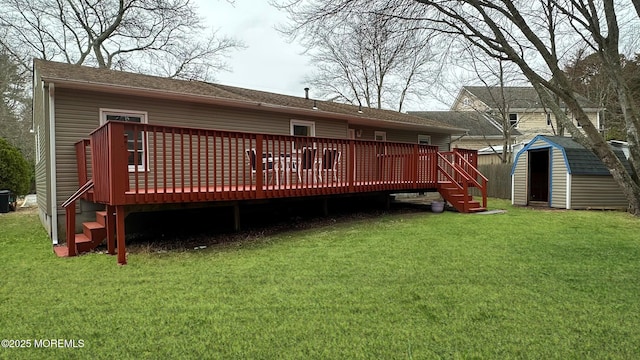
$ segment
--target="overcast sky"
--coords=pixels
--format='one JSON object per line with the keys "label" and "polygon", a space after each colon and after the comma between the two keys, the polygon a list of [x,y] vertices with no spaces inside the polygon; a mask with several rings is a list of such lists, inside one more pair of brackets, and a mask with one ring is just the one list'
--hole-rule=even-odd
{"label": "overcast sky", "polygon": [[282,35],[275,30],[275,26],[286,21],[286,16],[268,4],[266,0],[257,1],[239,0],[233,5],[224,0],[195,0],[209,25],[215,29],[219,29],[219,33],[228,35],[244,42],[247,48],[233,53],[232,57],[228,61],[231,67],[231,72],[221,72],[216,75],[216,81],[223,84],[296,96],[303,96],[305,86],[304,78],[312,70],[306,57],[300,54],[305,50],[300,45],[288,43]]}
{"label": "overcast sky", "polygon": [[[304,96],[304,87],[311,87],[310,96],[314,98],[314,88],[304,80],[313,70],[309,60],[303,53],[304,49],[298,43],[289,43],[284,36],[275,30],[276,26],[287,22],[286,14],[269,5],[267,0],[237,0],[232,4],[225,0],[195,0],[208,25],[222,34],[231,36],[244,42],[247,48],[243,50],[234,51],[228,61],[232,71],[216,73],[216,83],[295,96]],[[418,102],[406,102],[404,111],[425,110],[447,110],[449,104],[425,97]],[[456,96],[452,93],[449,97]]]}

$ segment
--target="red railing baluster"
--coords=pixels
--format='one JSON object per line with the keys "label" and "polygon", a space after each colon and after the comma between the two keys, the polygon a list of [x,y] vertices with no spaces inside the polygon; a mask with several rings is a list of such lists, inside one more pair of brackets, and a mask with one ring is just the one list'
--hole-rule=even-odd
{"label": "red railing baluster", "polygon": [[[487,187],[474,165],[477,160],[474,152],[458,149],[439,158],[436,146],[351,139],[336,139],[262,134],[119,122],[114,120],[99,128],[91,134],[90,147],[95,201],[113,205],[149,203],[255,199],[280,197],[329,195],[350,192],[427,190],[436,188],[439,180],[446,180],[451,177],[462,186],[464,173],[477,180],[478,184],[468,179],[467,187]],[[82,169],[89,162],[82,158],[81,145],[77,144],[79,180],[86,176]],[[340,160],[335,167],[328,162],[336,160],[325,154],[324,149],[340,154]],[[255,167],[251,169],[251,163],[246,153],[255,149]],[[125,133],[132,135],[127,149]],[[454,166],[439,168],[439,163],[443,165],[448,161]],[[303,147],[310,150],[304,159]],[[129,173],[129,165],[136,170]]]}

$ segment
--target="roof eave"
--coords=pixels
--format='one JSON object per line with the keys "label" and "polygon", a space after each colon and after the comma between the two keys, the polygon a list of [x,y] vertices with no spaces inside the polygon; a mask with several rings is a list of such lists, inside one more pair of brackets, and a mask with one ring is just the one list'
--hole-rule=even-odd
{"label": "roof eave", "polygon": [[429,125],[414,124],[390,120],[378,119],[364,116],[350,115],[319,110],[298,108],[253,101],[238,100],[218,97],[207,95],[191,94],[167,90],[154,89],[77,80],[43,76],[41,78],[44,82],[55,83],[57,87],[62,87],[75,89],[100,91],[112,93],[133,95],[175,100],[183,100],[249,110],[295,115],[309,116],[337,120],[344,120],[350,123],[366,125],[384,124],[386,127],[430,131],[449,134],[455,134],[466,133],[466,129],[433,126]]}

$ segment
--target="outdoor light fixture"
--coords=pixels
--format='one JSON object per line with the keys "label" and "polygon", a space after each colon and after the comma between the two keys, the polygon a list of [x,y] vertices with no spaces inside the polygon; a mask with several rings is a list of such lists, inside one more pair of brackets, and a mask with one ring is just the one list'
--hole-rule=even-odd
{"label": "outdoor light fixture", "polygon": [[316,110],[318,110],[317,104],[315,99],[314,101],[313,108],[311,109]]}
{"label": "outdoor light fixture", "polygon": [[362,114],[363,113],[362,110],[362,105],[359,105],[358,112],[358,113]]}

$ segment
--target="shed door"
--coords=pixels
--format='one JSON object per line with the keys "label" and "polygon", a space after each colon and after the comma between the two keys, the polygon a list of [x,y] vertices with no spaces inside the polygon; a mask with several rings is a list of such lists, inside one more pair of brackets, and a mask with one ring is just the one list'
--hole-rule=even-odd
{"label": "shed door", "polygon": [[529,151],[528,161],[529,171],[528,187],[529,191],[528,201],[539,202],[549,202],[549,185],[550,175],[549,171],[550,165],[550,153],[549,149],[543,149],[539,150],[533,150]]}

